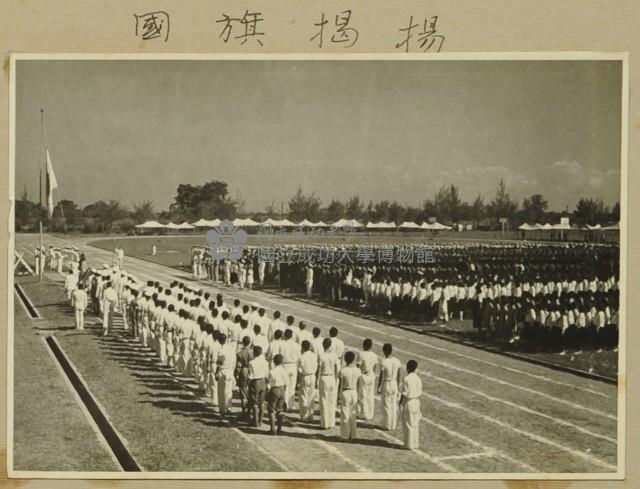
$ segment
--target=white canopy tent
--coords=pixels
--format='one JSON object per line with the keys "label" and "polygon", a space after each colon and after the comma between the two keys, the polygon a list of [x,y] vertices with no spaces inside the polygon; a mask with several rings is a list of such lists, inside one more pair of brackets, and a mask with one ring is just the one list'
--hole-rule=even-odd
{"label": "white canopy tent", "polygon": [[399,226],[400,229],[422,229],[421,226],[414,222],[406,221]]}
{"label": "white canopy tent", "polygon": [[423,222],[421,226],[419,226],[423,229],[430,230],[448,230],[452,229],[452,227],[441,224],[437,222],[431,223]]}
{"label": "white canopy tent", "polygon": [[331,225],[335,228],[349,227],[352,228],[359,228],[363,227],[363,224],[358,221],[354,219],[340,219]]}
{"label": "white canopy tent", "polygon": [[602,230],[620,230],[619,222],[612,225],[608,226],[602,228]]}
{"label": "white canopy tent", "polygon": [[192,224],[195,227],[205,227],[209,226],[209,222],[206,220],[202,218]]}
{"label": "white canopy tent", "polygon": [[260,225],[261,224],[249,218],[244,219],[240,218],[237,218],[233,220],[233,222],[234,226],[239,227],[255,227]]}
{"label": "white canopy tent", "polygon": [[177,225],[175,229],[186,230],[191,230],[195,229],[195,227],[187,222],[183,222],[183,223]]}
{"label": "white canopy tent", "polygon": [[366,226],[364,226],[368,229],[395,229],[396,227],[395,223],[391,222],[387,222],[382,221],[378,222],[368,222]]}
{"label": "white canopy tent", "polygon": [[164,229],[168,227],[156,221],[146,221],[146,222],[135,226],[135,228],[140,229]]}

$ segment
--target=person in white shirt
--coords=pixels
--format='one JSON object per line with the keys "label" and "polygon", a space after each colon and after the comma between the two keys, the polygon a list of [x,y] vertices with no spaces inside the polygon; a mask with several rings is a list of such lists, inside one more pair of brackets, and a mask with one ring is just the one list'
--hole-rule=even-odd
{"label": "person in white shirt", "polygon": [[267,337],[263,333],[261,326],[259,324],[255,324],[253,328],[253,333],[252,342],[253,346],[260,346],[265,353],[269,349],[269,343]]}
{"label": "person in white shirt", "polygon": [[367,421],[373,419],[375,402],[374,401],[375,390],[376,368],[379,360],[376,354],[371,351],[372,343],[372,339],[368,338],[363,341],[363,350],[359,356],[359,367],[362,373],[358,386],[358,395],[360,406],[359,412],[362,418]]}
{"label": "person in white shirt", "polygon": [[407,449],[419,449],[419,429],[421,416],[420,401],[420,397],[422,394],[422,382],[416,371],[418,363],[414,360],[409,360],[406,367],[407,373],[402,382],[400,405],[402,416],[402,423],[404,439],[404,447]]}
{"label": "person in white shirt", "polygon": [[310,350],[310,342],[304,339],[301,344],[301,349],[302,353],[298,359],[298,375],[300,379],[299,406],[300,420],[303,422],[312,422],[314,414],[314,407],[316,395],[316,376],[318,368],[318,358],[316,354]]}
{"label": "person in white shirt", "polygon": [[71,304],[74,310],[75,318],[75,324],[77,330],[84,330],[84,314],[86,309],[88,305],[88,296],[81,283],[73,292],[71,296]]}
{"label": "person in white shirt", "polygon": [[340,366],[337,357],[331,351],[332,340],[326,337],[323,341],[323,352],[319,354],[318,384],[319,390],[320,416],[320,425],[322,429],[332,429],[335,425],[335,413],[337,397],[337,381],[336,381]]}
{"label": "person in white shirt", "polygon": [[357,388],[361,375],[361,371],[354,364],[355,354],[351,351],[347,351],[344,355],[345,365],[340,372],[340,396],[341,404],[340,408],[341,414],[341,437],[347,440],[351,440],[355,439],[357,432],[358,393]]}
{"label": "person in white shirt", "polygon": [[318,355],[323,351],[323,345],[322,347],[323,339],[321,333],[321,329],[318,327],[314,327],[312,331],[312,335],[313,337],[311,341],[311,350]]}
{"label": "person in white shirt", "polygon": [[281,354],[276,354],[273,360],[274,366],[269,373],[269,391],[267,395],[267,400],[270,423],[270,432],[272,435],[281,434],[282,430],[283,412],[287,409],[285,398],[285,388],[289,380],[288,373],[282,365],[283,358]]}
{"label": "person in white shirt", "polygon": [[218,342],[222,345],[218,357],[218,371],[217,375],[218,383],[218,408],[221,416],[226,416],[229,412],[231,407],[232,393],[235,379],[234,374],[236,358],[236,350],[235,346],[230,345],[227,341],[226,335],[220,333],[218,336]]}
{"label": "person in white shirt", "polygon": [[71,270],[65,279],[64,288],[68,299],[70,302],[73,291],[77,288],[78,284],[78,276]]}
{"label": "person in white shirt", "polygon": [[297,364],[300,353],[300,346],[292,339],[292,331],[289,329],[285,331],[283,349],[282,347],[283,366],[289,376],[289,381],[286,387],[285,396],[285,401],[287,406],[287,410],[292,408],[295,396],[295,391],[297,383]]}
{"label": "person in white shirt", "polygon": [[310,342],[313,341],[313,335],[306,328],[306,324],[304,321],[300,321],[298,326],[299,328],[296,335],[295,335],[297,344],[301,344],[305,340]]}
{"label": "person in white shirt", "polygon": [[306,277],[305,281],[306,289],[306,294],[307,298],[311,298],[312,297],[313,285],[314,271],[313,267],[310,263],[306,269]]}
{"label": "person in white shirt", "polygon": [[269,341],[272,341],[276,330],[285,331],[285,325],[280,318],[281,316],[281,312],[276,310],[273,314],[273,320],[270,325],[269,329],[267,332]]}
{"label": "person in white shirt", "polygon": [[266,384],[269,373],[269,366],[264,356],[262,347],[258,346],[253,346],[253,358],[249,363],[249,372],[248,376],[249,382],[249,411],[253,416],[253,422],[255,427],[260,427],[263,419],[263,408],[266,395]]}
{"label": "person in white shirt", "polygon": [[380,363],[380,373],[377,392],[382,396],[383,420],[383,429],[390,431],[396,429],[398,417],[398,389],[400,369],[401,365],[399,360],[392,355],[392,345],[386,342],[383,346],[383,353],[385,357]]}
{"label": "person in white shirt", "polygon": [[329,333],[331,340],[331,351],[336,357],[341,364],[344,351],[345,347],[344,346],[344,342],[338,338],[339,330],[335,327],[331,327]]}
{"label": "person in white shirt", "polygon": [[116,304],[118,300],[117,294],[115,290],[112,286],[111,282],[107,282],[104,290],[102,295],[103,311],[103,336],[107,336],[111,325]]}

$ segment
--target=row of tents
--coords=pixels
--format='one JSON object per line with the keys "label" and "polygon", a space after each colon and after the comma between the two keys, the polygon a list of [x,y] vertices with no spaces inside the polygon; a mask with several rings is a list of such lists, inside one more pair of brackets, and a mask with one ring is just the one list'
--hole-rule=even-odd
{"label": "row of tents", "polygon": [[599,224],[592,226],[587,224],[584,228],[572,227],[569,223],[563,222],[556,224],[547,223],[543,224],[536,223],[531,225],[526,223],[523,224],[517,229],[525,231],[533,231],[556,230],[567,230],[578,229],[586,231],[596,231],[619,230],[619,222],[609,226],[602,226]]}
{"label": "row of tents", "polygon": [[[269,218],[263,222],[258,222],[249,218],[245,219],[237,218],[232,221],[234,226],[242,228],[247,228],[269,226],[283,228],[289,228],[293,227],[300,228],[341,228],[379,230],[391,230],[395,229],[412,230],[450,230],[452,226],[447,226],[436,222],[430,223],[424,222],[420,225],[414,222],[406,221],[397,226],[394,222],[369,222],[365,225],[354,219],[341,219],[331,224],[327,224],[321,221],[317,222],[312,222],[306,219],[296,224],[286,219],[278,220]],[[191,224],[185,222],[178,224],[171,222],[167,224],[163,224],[156,221],[148,221],[142,224],[136,225],[135,228],[142,230],[166,229],[171,230],[193,230],[197,228],[210,228],[219,226],[223,222],[219,219],[209,220],[201,219]]]}

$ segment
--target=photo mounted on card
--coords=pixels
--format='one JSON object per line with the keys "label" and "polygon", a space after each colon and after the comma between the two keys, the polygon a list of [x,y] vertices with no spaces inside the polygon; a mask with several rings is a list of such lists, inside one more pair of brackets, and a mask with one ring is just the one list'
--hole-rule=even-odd
{"label": "photo mounted on card", "polygon": [[[618,479],[624,478],[624,390],[617,385],[625,373],[626,232],[628,71],[626,54],[574,53],[301,56],[293,55],[12,55],[11,60],[11,252],[9,343],[9,476],[34,478],[353,479]],[[136,16],[136,35],[168,37],[168,19]],[[345,26],[337,41],[350,43],[356,35]]]}

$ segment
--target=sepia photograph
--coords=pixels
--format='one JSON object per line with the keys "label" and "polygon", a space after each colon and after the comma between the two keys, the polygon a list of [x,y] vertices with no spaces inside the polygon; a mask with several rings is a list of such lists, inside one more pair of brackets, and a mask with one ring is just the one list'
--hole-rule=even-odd
{"label": "sepia photograph", "polygon": [[619,479],[624,477],[624,396],[620,381],[625,374],[627,57],[615,54],[523,53],[519,55],[345,56],[12,55],[11,60],[11,186],[12,198],[8,335],[8,474],[15,477],[135,478],[396,479]]}

